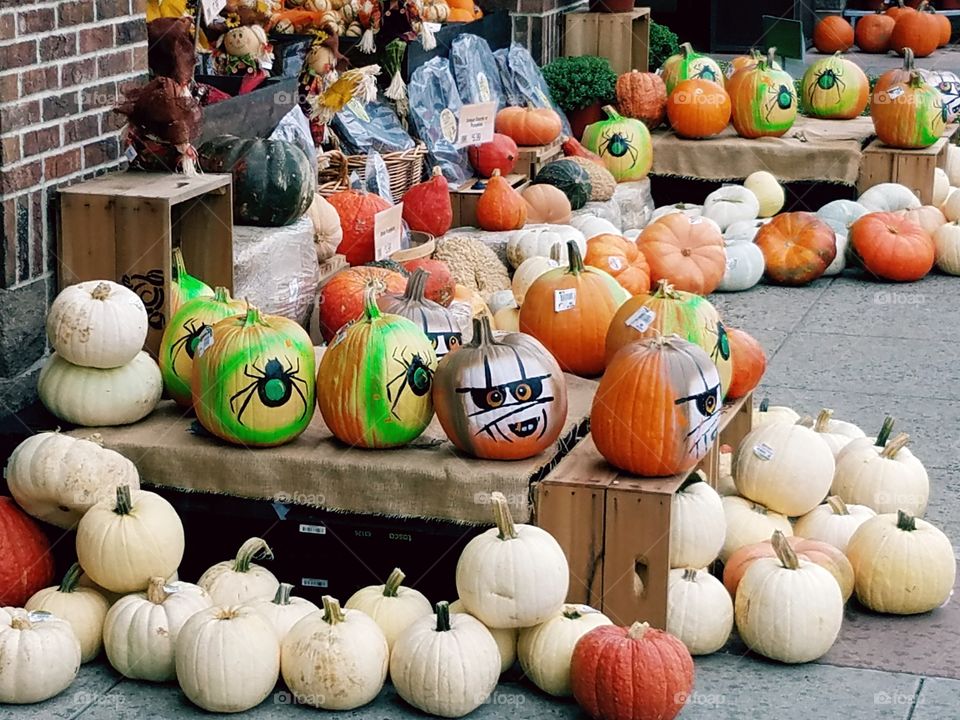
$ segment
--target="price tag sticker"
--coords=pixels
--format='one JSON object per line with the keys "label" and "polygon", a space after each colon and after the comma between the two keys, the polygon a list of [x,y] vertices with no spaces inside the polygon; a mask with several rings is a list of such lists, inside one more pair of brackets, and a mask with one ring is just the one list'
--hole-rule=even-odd
{"label": "price tag sticker", "polygon": [[623,259],[616,256],[608,257],[608,265],[611,270],[616,271],[620,271],[623,267]]}
{"label": "price tag sticker", "polygon": [[645,332],[650,326],[656,317],[656,312],[647,306],[642,306],[625,320],[626,325],[633,328],[639,332]]}
{"label": "price tag sticker", "polygon": [[461,108],[458,125],[456,146],[460,148],[492,141],[494,133],[494,123],[497,107],[497,102],[488,102],[465,105]]}
{"label": "price tag sticker", "polygon": [[181,587],[178,583],[174,584],[173,583],[169,584],[165,584],[162,589],[168,594],[173,594],[177,593],[181,591]]}
{"label": "price tag sticker", "polygon": [[573,606],[577,612],[581,615],[595,614],[599,614],[600,611],[593,608],[587,605],[581,604],[577,604]]}
{"label": "price tag sticker", "polygon": [[53,613],[46,611],[32,611],[28,612],[28,620],[32,623],[39,623],[48,621],[55,618],[54,617]]}
{"label": "price tag sticker", "polygon": [[727,259],[726,268],[729,270],[734,270],[738,265],[739,258],[735,257]]}
{"label": "price tag sticker", "polygon": [[899,86],[896,86],[887,91],[888,98],[895,99],[903,95],[904,91],[903,87]]}
{"label": "price tag sticker", "polygon": [[694,216],[696,217],[691,217],[689,218],[689,222],[692,226],[693,225],[701,224],[703,221],[702,217],[698,216]]}
{"label": "price tag sticker", "polygon": [[374,215],[374,222],[375,260],[379,261],[388,258],[394,253],[401,249],[402,217],[403,204],[402,202]]}
{"label": "price tag sticker", "polygon": [[753,447],[753,452],[755,456],[764,461],[769,461],[773,459],[774,455],[774,450],[768,445],[764,443],[761,443]]}
{"label": "price tag sticker", "polygon": [[204,18],[209,21],[216,17],[227,5],[227,0],[202,0],[202,6]]}
{"label": "price tag sticker", "polygon": [[299,280],[291,280],[288,286],[289,302],[295,302],[299,298],[300,292],[300,284]]}
{"label": "price tag sticker", "polygon": [[208,326],[202,330],[196,346],[195,353],[198,357],[203,355],[208,348],[212,346],[214,338],[212,327]]}
{"label": "price tag sticker", "polygon": [[555,290],[554,297],[555,312],[561,312],[572,309],[576,306],[576,287],[567,289]]}

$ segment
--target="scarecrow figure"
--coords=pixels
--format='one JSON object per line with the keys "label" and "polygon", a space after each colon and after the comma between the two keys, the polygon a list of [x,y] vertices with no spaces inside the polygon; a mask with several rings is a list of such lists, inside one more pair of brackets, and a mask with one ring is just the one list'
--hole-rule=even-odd
{"label": "scarecrow figure", "polygon": [[241,25],[239,15],[231,14],[227,19],[227,31],[218,39],[213,53],[215,67],[220,75],[246,75],[241,86],[241,94],[252,89],[261,83],[267,76],[267,71],[272,67],[273,53],[264,28],[260,24]]}
{"label": "scarecrow figure", "polygon": [[319,30],[312,31],[314,39],[305,57],[304,62],[299,78],[299,97],[300,105],[306,116],[310,119],[311,131],[315,144],[319,146],[325,141],[326,131],[325,123],[318,122],[312,118],[314,100],[339,78],[339,73],[347,68],[347,60],[339,51],[339,38],[333,26],[327,26]]}

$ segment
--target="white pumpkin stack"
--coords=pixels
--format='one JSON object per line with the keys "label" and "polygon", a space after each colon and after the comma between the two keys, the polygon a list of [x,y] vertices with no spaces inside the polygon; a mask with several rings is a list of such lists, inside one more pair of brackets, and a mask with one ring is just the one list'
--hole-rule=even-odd
{"label": "white pumpkin stack", "polygon": [[40,399],[48,410],[62,420],[81,426],[107,426],[133,423],[148,415],[159,401],[162,391],[162,378],[156,362],[142,349],[148,330],[148,317],[142,301],[134,292],[116,283],[104,280],[83,282],[64,289],[53,302],[47,317],[47,335],[54,352],[47,360],[40,374],[38,385]]}

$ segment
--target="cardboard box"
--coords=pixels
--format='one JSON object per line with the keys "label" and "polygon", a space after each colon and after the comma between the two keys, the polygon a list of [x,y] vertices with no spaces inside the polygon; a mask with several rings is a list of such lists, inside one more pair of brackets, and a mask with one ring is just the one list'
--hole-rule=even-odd
{"label": "cardboard box", "polygon": [[[453,222],[452,227],[477,227],[476,210],[477,203],[486,187],[486,179],[472,178],[451,194],[451,198],[453,210]],[[526,187],[529,183],[526,174],[511,174],[504,177],[513,188],[519,191]]]}
{"label": "cardboard box", "polygon": [[602,13],[582,12],[570,13],[565,16],[566,29],[564,55],[568,57],[585,56],[599,56],[608,59],[613,70],[618,75],[634,70],[646,72],[648,68],[650,9],[641,6],[628,13]]}
{"label": "cardboard box", "polygon": [[950,125],[940,139],[933,145],[927,148],[915,150],[908,150],[889,147],[877,139],[870,143],[863,151],[857,188],[859,194],[875,185],[888,182],[899,183],[911,189],[920,199],[925,206],[933,203],[934,170],[938,167],[945,168],[948,143],[957,130],[958,125]]}

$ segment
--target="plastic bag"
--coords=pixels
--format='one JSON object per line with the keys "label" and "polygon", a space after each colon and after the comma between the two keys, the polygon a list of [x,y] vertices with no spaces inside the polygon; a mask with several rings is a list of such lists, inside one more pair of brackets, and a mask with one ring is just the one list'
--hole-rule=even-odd
{"label": "plastic bag", "polygon": [[457,37],[452,43],[450,57],[459,93],[464,104],[482,103],[496,101],[500,110],[506,106],[506,98],[501,83],[499,69],[494,55],[485,39],[473,34],[465,34]]}
{"label": "plastic bag", "polygon": [[516,86],[509,63],[509,48],[503,48],[494,52],[494,55],[500,75],[500,79],[504,94],[506,105],[511,106],[523,105],[524,100]]}
{"label": "plastic bag", "polygon": [[595,201],[589,202],[582,208],[573,213],[574,216],[591,216],[601,218],[607,220],[617,227],[622,228],[632,227],[624,224],[622,214],[622,207],[613,199],[606,201]]}
{"label": "plastic bag", "polygon": [[613,200],[619,206],[622,220],[621,225],[624,230],[642,228],[646,226],[654,209],[654,202],[651,194],[649,177],[639,181],[618,183]]}
{"label": "plastic bag", "polygon": [[430,166],[439,166],[447,181],[458,187],[471,177],[472,172],[468,162],[466,150],[456,147],[459,113],[463,104],[452,74],[449,61],[441,57],[435,57],[415,70],[408,86],[411,123],[417,135],[425,144],[428,150]]}
{"label": "plastic bag", "polygon": [[274,140],[282,140],[292,143],[304,151],[311,166],[314,176],[317,172],[318,156],[311,132],[309,121],[299,106],[294,106],[281,120],[267,139]]}
{"label": "plastic bag", "polygon": [[343,152],[350,155],[366,154],[370,152],[386,153],[407,150],[414,147],[415,142],[401,124],[400,120],[390,105],[379,98],[369,103],[350,102],[334,116],[331,126],[341,144]]}
{"label": "plastic bag", "polygon": [[514,42],[507,51],[508,55],[507,63],[510,79],[501,81],[504,85],[515,88],[518,100],[510,104],[522,105],[531,104],[537,107],[546,107],[554,109],[560,117],[563,125],[563,134],[568,135],[572,134],[570,126],[563,111],[553,101],[550,95],[549,88],[539,68],[527,49]]}
{"label": "plastic bag", "polygon": [[364,191],[377,194],[393,205],[393,199],[390,182],[389,172],[381,155],[376,152],[371,152],[368,156],[366,161],[365,168]]}

